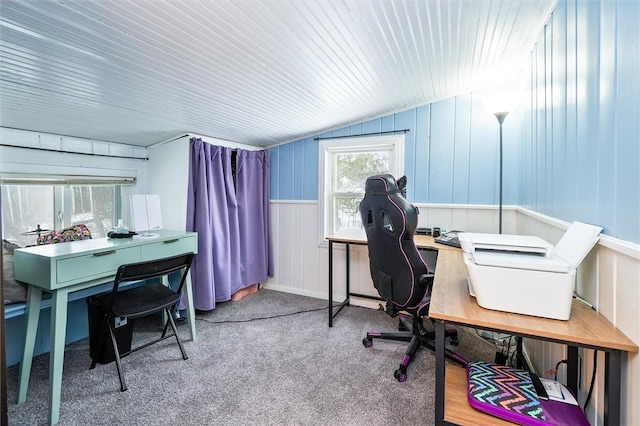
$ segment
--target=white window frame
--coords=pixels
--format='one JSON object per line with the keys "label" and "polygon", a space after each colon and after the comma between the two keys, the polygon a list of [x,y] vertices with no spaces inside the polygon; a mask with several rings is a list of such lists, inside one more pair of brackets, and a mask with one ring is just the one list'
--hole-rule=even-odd
{"label": "white window frame", "polygon": [[333,225],[332,221],[333,215],[330,211],[332,194],[332,184],[331,180],[334,176],[332,156],[343,153],[364,152],[375,150],[388,149],[390,153],[389,162],[389,173],[398,178],[404,174],[404,157],[405,135],[401,134],[379,136],[327,139],[320,139],[319,144],[319,176],[318,181],[319,187],[318,191],[319,211],[318,231],[320,244],[326,243],[325,237],[332,233]]}

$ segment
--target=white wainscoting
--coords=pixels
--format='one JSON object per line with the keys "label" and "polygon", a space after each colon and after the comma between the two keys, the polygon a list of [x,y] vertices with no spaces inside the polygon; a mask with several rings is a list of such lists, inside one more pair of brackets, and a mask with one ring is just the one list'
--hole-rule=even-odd
{"label": "white wainscoting", "polygon": [[[289,201],[275,200],[271,202],[276,275],[265,284],[265,288],[323,299],[328,299],[328,244],[318,242],[318,203],[314,201]],[[604,235],[596,247],[579,266],[577,277],[577,293],[596,307],[599,312],[637,344],[640,344],[640,246]],[[497,232],[498,212],[496,206],[440,205],[418,205],[420,210],[419,225],[477,232]],[[506,206],[503,213],[503,232],[538,236],[555,245],[570,224],[520,207]],[[622,418],[625,424],[640,424],[640,404],[633,404],[640,393],[640,355],[629,355],[623,366],[622,401]],[[370,278],[366,246],[351,246],[351,292],[377,295]],[[566,358],[566,351],[562,345],[527,340],[526,347],[528,354],[539,374],[554,368],[557,362]],[[595,386],[588,412],[592,424],[602,424],[603,403],[604,355],[599,352]],[[345,252],[343,244],[334,244],[334,300],[343,300],[345,296]],[[589,388],[593,365],[593,351],[580,349],[582,363],[579,400],[584,401]],[[353,299],[353,305],[377,308],[377,302],[364,299]],[[561,365],[558,376],[560,380],[565,380],[565,370]]]}

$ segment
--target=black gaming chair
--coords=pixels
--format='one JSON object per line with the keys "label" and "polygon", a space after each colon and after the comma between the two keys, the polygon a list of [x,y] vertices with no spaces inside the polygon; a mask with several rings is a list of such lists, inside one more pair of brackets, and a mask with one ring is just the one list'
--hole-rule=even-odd
{"label": "black gaming chair", "polygon": [[[382,298],[386,301],[386,313],[395,318],[402,311],[411,316],[400,315],[399,332],[368,332],[362,343],[367,347],[371,347],[373,338],[406,341],[410,343],[398,369],[394,371],[394,378],[403,383],[407,377],[407,368],[421,345],[434,351],[434,330],[426,331],[422,318],[428,316],[429,303],[434,274],[437,251],[425,252],[432,257],[432,270],[428,267],[416,246],[413,239],[417,223],[418,210],[403,195],[406,178],[400,178],[397,183],[392,175],[384,174],[370,177],[366,180],[364,197],[359,206],[363,226],[366,231],[371,273],[374,285]],[[467,361],[453,352],[446,350],[447,356],[462,365],[466,365]],[[457,331],[448,329],[446,333],[452,344],[457,345]]]}

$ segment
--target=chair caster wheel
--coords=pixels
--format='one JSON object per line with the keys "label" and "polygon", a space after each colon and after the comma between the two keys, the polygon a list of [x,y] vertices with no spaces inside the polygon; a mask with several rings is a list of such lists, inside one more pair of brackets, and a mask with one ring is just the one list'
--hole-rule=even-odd
{"label": "chair caster wheel", "polygon": [[368,348],[371,347],[372,347],[373,343],[371,338],[369,338],[365,337],[362,342],[364,346]]}
{"label": "chair caster wheel", "polygon": [[407,375],[401,369],[397,369],[394,373],[394,378],[395,378],[400,382],[405,382],[407,379]]}
{"label": "chair caster wheel", "polygon": [[459,341],[457,337],[451,337],[450,340],[450,344],[453,346],[458,346],[459,342]]}

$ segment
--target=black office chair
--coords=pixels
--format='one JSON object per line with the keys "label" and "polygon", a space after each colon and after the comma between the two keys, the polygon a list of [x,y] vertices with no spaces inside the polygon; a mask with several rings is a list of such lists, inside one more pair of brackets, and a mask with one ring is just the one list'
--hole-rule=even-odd
{"label": "black office chair", "polygon": [[[373,338],[411,342],[398,368],[394,373],[394,378],[403,383],[407,377],[407,368],[419,347],[423,346],[435,351],[433,328],[429,331],[424,327],[423,318],[428,316],[429,303],[434,274],[437,251],[424,252],[431,257],[432,270],[428,267],[413,240],[417,223],[418,210],[403,195],[406,178],[400,178],[397,183],[393,176],[386,174],[368,177],[365,186],[365,195],[359,206],[363,226],[366,232],[371,274],[375,288],[386,303],[385,312],[394,318],[402,312],[410,316],[399,315],[399,332],[386,332],[370,331],[363,340],[364,347],[372,347]],[[467,361],[447,348],[446,355],[461,365],[466,365]],[[447,330],[446,334],[453,345],[457,345],[457,330]]]}
{"label": "black office chair", "polygon": [[[102,305],[105,313],[99,336],[103,336],[108,330],[114,353],[120,383],[121,391],[126,391],[127,387],[121,362],[121,358],[170,337],[175,336],[177,342],[184,360],[189,359],[178,335],[173,315],[181,296],[181,292],[194,256],[192,253],[178,256],[151,261],[121,265],[118,269],[114,282],[112,292],[99,296],[99,301]],[[131,349],[124,353],[120,353],[115,333],[115,319],[123,317],[131,319],[149,315],[158,312],[164,312],[166,320],[160,337]],[[175,291],[159,282],[161,277],[179,271],[181,274],[179,284]],[[91,355],[93,359],[90,369],[94,369],[105,339],[101,338],[95,353]],[[145,280],[140,286],[121,290],[120,285],[125,282],[139,281]],[[173,331],[173,335],[167,335],[167,330],[170,325]]]}

